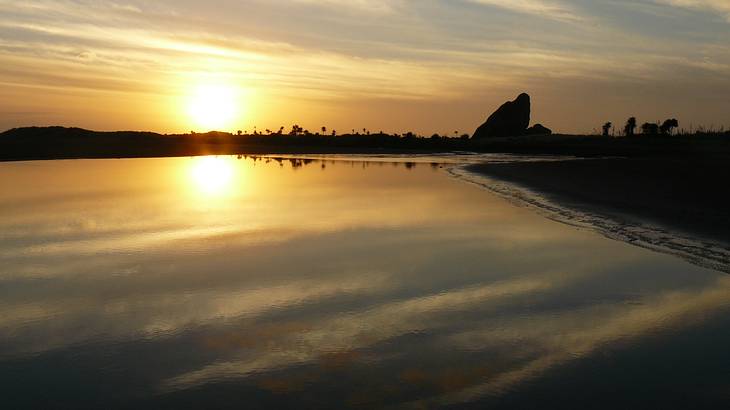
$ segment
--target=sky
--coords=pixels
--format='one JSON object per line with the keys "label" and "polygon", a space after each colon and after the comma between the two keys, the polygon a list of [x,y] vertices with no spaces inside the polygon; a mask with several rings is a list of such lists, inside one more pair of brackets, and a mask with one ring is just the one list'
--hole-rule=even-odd
{"label": "sky", "polygon": [[210,0],[202,1],[180,0],[0,0],[0,130],[29,125],[64,125],[100,130],[148,130],[165,133],[217,130],[272,130],[297,124],[314,131],[323,126],[344,133],[353,129],[402,133],[410,130],[424,135],[470,133],[498,106],[525,91],[532,96],[532,119],[562,133],[592,133],[608,120],[622,125],[630,115],[642,122],[677,117],[681,128],[730,126],[730,0]]}

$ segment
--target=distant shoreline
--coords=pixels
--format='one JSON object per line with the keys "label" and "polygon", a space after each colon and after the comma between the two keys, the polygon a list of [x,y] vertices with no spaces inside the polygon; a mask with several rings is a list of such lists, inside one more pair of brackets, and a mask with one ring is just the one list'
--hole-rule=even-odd
{"label": "distant shoreline", "polygon": [[[724,160],[705,160],[673,158],[648,159],[613,158],[584,160],[466,165],[465,170],[494,180],[506,182],[536,195],[526,200],[552,214],[552,218],[577,225],[592,225],[607,236],[633,243],[645,247],[677,254],[700,265],[730,273],[730,192],[725,188],[730,170],[730,163]],[[561,210],[552,209],[541,200],[548,204],[557,204]],[[510,193],[519,198],[523,193]]]}
{"label": "distant shoreline", "polygon": [[[635,234],[615,225],[602,227],[604,234],[651,248],[666,247],[688,259],[715,261],[710,266],[730,273],[730,190],[726,189],[730,172],[730,134],[619,138],[559,135],[498,138],[475,140],[459,138],[423,138],[382,134],[330,136],[316,135],[237,135],[215,132],[203,134],[168,135],[140,132],[99,132],[63,127],[35,127],[10,130],[0,134],[0,161],[187,157],[209,155],[415,155],[463,152],[513,154],[532,156],[577,157],[586,159],[566,161],[490,163],[465,166],[467,171],[526,188],[565,208],[604,216],[606,221],[619,221],[632,228],[648,223],[665,229],[670,242],[661,238],[662,230]],[[677,242],[675,233],[688,239],[689,246]]]}
{"label": "distant shoreline", "polygon": [[589,157],[619,156],[624,157],[675,157],[730,158],[730,133],[683,136],[640,136],[628,138],[570,135],[552,135],[473,139],[434,136],[429,138],[417,137],[410,133],[403,135],[373,134],[349,134],[336,136],[312,134],[299,135],[275,134],[240,135],[218,132],[198,134],[165,135],[147,132],[122,131],[118,132],[99,132],[75,128],[53,127],[28,127],[13,129],[0,133],[0,161],[74,159],[177,157],[209,155],[321,154],[421,154],[455,152],[506,153],[529,155],[551,155]]}

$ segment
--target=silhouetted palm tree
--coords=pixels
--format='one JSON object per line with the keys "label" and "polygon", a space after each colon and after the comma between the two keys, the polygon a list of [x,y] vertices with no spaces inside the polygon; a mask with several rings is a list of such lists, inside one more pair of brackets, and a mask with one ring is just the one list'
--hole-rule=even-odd
{"label": "silhouetted palm tree", "polygon": [[291,131],[290,130],[290,135],[296,136],[297,135],[300,133],[301,129],[297,124],[293,125]]}
{"label": "silhouetted palm tree", "polygon": [[609,136],[609,132],[612,127],[613,126],[611,122],[608,122],[604,124],[602,128],[603,130],[603,136],[607,137]]}
{"label": "silhouetted palm tree", "polygon": [[627,121],[627,122],[624,129],[624,134],[629,137],[634,135],[637,124],[637,121],[635,117],[630,117]]}

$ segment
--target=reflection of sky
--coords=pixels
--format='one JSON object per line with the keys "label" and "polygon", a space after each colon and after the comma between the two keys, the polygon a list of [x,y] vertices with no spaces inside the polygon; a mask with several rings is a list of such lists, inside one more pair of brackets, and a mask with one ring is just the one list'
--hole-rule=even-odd
{"label": "reflection of sky", "polygon": [[[14,372],[73,391],[72,384],[89,376],[101,393],[104,383],[126,383],[127,399],[155,393],[172,400],[192,392],[223,394],[226,383],[234,383],[255,398],[268,391],[285,402],[296,397],[310,404],[379,404],[378,400],[423,405],[440,405],[501,396],[533,384],[571,366],[596,364],[606,351],[644,352],[647,364],[662,360],[660,353],[643,351],[653,338],[666,344],[688,332],[704,344],[708,362],[727,333],[706,332],[725,316],[730,306],[730,283],[727,276],[544,220],[470,185],[461,183],[425,163],[415,167],[339,162],[299,164],[285,161],[220,158],[211,170],[226,168],[226,185],[201,192],[194,159],[80,161],[4,164],[0,166],[0,332],[0,379]],[[54,378],[54,372],[36,369],[50,366],[72,373],[77,368],[93,368],[75,379]],[[683,380],[681,366],[653,381]],[[344,396],[308,397],[306,391],[339,390]],[[126,372],[135,372],[133,379],[116,379]],[[146,360],[155,368],[138,369]],[[344,387],[336,380],[350,380]]]}

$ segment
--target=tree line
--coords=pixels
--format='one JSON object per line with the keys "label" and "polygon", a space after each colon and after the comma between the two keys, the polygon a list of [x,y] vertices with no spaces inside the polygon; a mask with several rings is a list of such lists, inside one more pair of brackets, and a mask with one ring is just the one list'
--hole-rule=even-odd
{"label": "tree line", "polygon": [[[662,124],[646,122],[640,126],[642,135],[672,135],[679,126],[679,121],[674,118],[665,120]],[[635,136],[638,125],[636,117],[630,117],[627,121],[623,128],[623,135],[629,137]],[[610,136],[614,127],[611,122],[606,122],[602,127],[602,135],[607,137]]]}
{"label": "tree line", "polygon": [[[370,136],[393,137],[409,139],[420,138],[427,138],[424,136],[410,131],[399,134],[398,133],[390,134],[383,131],[373,132],[365,127],[360,130],[352,129],[350,133],[338,134],[337,130],[332,129],[328,130],[327,126],[322,126],[319,130],[312,132],[296,124],[291,126],[291,130],[287,131],[283,125],[278,130],[266,129],[262,131],[255,126],[250,134],[248,130],[238,130],[235,135],[242,136],[246,135],[261,136],[298,136],[317,137],[330,136],[334,137],[339,136]],[[433,134],[430,138],[435,139],[458,138],[463,139],[469,139],[471,134],[461,134],[458,130],[453,132],[453,137],[446,134],[441,135],[437,133]],[[194,130],[190,134],[197,134]]]}

